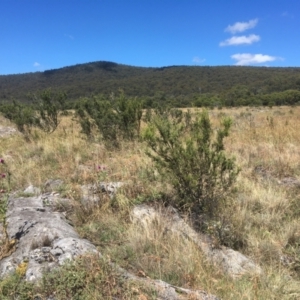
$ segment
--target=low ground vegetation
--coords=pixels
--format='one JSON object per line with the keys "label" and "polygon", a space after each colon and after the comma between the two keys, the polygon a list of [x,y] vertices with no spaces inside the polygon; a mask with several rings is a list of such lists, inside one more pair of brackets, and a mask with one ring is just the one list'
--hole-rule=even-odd
{"label": "low ground vegetation", "polygon": [[[188,127],[206,122],[205,128],[211,128],[210,142],[204,150],[222,155],[208,158],[223,161],[227,180],[233,175],[232,183],[220,201],[216,212],[209,214],[203,207],[197,210],[198,229],[210,234],[215,241],[215,248],[225,245],[235,248],[251,258],[263,268],[261,276],[243,276],[235,280],[221,273],[217,266],[211,265],[192,242],[180,240],[175,234],[165,232],[159,222],[150,227],[146,234],[130,222],[130,210],[134,204],[147,203],[157,207],[176,203],[182,185],[168,174],[160,172],[160,167],[172,175],[183,168],[185,175],[197,168],[194,164],[187,170],[177,160],[173,170],[160,152],[164,149],[152,145],[152,157],[156,152],[163,160],[159,167],[147,153],[147,143],[135,138],[118,140],[118,148],[106,147],[101,136],[91,139],[81,133],[82,127],[74,119],[75,112],[68,116],[63,116],[56,130],[50,135],[38,128],[32,128],[30,142],[19,135],[1,138],[0,157],[10,169],[10,190],[22,190],[30,184],[42,187],[48,178],[59,178],[65,181],[60,193],[78,202],[77,208],[68,215],[79,233],[96,245],[105,259],[86,257],[64,267],[58,273],[47,275],[38,287],[23,282],[20,275],[16,274],[0,281],[0,294],[4,295],[4,299],[32,299],[36,296],[46,297],[56,292],[58,299],[110,299],[121,297],[125,299],[156,299],[152,290],[124,283],[116,270],[108,266],[106,262],[111,261],[138,275],[164,280],[174,285],[204,290],[223,299],[300,299],[300,200],[299,196],[300,176],[300,124],[299,119],[300,111],[299,107],[248,108],[213,110],[204,113],[196,109],[191,110]],[[80,185],[98,182],[102,180],[127,182],[113,199],[103,196],[98,204],[90,209],[80,205]],[[149,120],[139,125],[151,147],[153,131],[149,133]],[[189,220],[195,219],[195,211],[181,209],[181,214]],[[177,135],[171,134],[178,142],[189,137],[189,132],[182,133],[180,128]],[[5,126],[14,126],[6,119],[0,116],[0,125]],[[182,154],[189,147],[187,142],[180,148],[173,148]],[[188,187],[178,199],[183,199],[188,193]],[[169,140],[164,153],[170,155]],[[187,119],[182,118],[176,125],[186,123]],[[162,120],[157,119],[156,124],[160,125]],[[172,120],[180,117],[178,113]],[[191,144],[190,154],[194,151]],[[159,132],[155,137],[160,138]]]}

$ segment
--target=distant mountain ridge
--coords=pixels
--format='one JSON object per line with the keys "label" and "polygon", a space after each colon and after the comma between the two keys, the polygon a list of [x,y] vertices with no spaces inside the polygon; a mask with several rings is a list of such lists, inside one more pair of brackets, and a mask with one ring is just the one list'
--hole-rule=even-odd
{"label": "distant mountain ridge", "polygon": [[8,101],[14,99],[26,102],[26,95],[48,88],[66,92],[71,100],[98,94],[108,95],[121,89],[129,96],[182,99],[191,98],[204,93],[209,93],[221,95],[227,92],[234,87],[243,86],[255,93],[264,93],[279,92],[291,89],[300,90],[300,68],[294,67],[257,67],[235,66],[183,66],[149,67],[137,67],[106,61],[98,61],[70,66],[41,72],[10,75],[0,75],[0,101]]}

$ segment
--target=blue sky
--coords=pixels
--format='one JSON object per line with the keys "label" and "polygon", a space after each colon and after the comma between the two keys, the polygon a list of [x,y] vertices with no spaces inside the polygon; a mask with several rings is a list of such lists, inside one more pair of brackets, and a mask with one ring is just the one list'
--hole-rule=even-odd
{"label": "blue sky", "polygon": [[82,63],[104,60],[135,66],[156,67],[175,65],[211,65],[295,66],[300,67],[300,0],[0,0],[0,75],[42,71]]}

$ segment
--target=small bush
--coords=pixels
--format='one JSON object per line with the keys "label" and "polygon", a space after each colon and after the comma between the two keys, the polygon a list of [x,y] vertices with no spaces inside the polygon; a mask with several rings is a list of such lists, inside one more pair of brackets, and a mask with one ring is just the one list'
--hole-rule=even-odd
{"label": "small bush", "polygon": [[38,126],[39,121],[33,108],[29,105],[25,105],[20,103],[16,101],[11,102],[13,103],[4,104],[0,106],[0,111],[5,118],[9,120],[16,125],[18,131],[22,133],[27,137],[30,135],[32,127],[37,126]]}
{"label": "small bush", "polygon": [[36,104],[37,112],[37,116],[39,121],[37,124],[39,128],[48,133],[54,132],[57,128],[60,122],[60,115],[63,115],[65,112],[65,103],[67,98],[66,94],[61,92],[56,94],[49,89],[44,91],[37,95],[33,96],[33,98]]}
{"label": "small bush", "polygon": [[33,101],[34,105],[24,104],[14,101],[12,103],[4,104],[0,105],[0,111],[4,117],[14,123],[17,127],[18,131],[24,134],[28,140],[31,133],[31,129],[35,127],[39,128],[48,133],[54,132],[58,126],[60,122],[60,115],[64,113],[65,107],[66,94],[62,93],[54,93],[49,89],[31,97]]}
{"label": "small bush", "polygon": [[229,131],[232,121],[228,118],[224,118],[222,122],[222,127],[214,133],[207,111],[204,111],[193,120],[188,118],[189,122],[183,122],[184,118],[180,112],[170,111],[172,112],[162,115],[157,115],[152,118],[152,121],[145,130],[143,135],[144,139],[151,150],[147,153],[155,162],[159,171],[167,176],[177,192],[177,205],[182,208],[196,212],[202,212],[213,215],[217,212],[222,201],[231,189],[239,172],[232,158],[228,158],[225,154],[223,140],[229,135]]}
{"label": "small bush", "polygon": [[82,133],[86,134],[90,139],[93,135],[93,129],[96,128],[107,145],[118,146],[121,140],[132,140],[139,137],[142,114],[142,104],[140,100],[126,98],[124,94],[120,93],[119,97],[111,97],[111,99],[105,99],[99,96],[91,99],[82,99],[76,103],[76,114],[82,129]]}

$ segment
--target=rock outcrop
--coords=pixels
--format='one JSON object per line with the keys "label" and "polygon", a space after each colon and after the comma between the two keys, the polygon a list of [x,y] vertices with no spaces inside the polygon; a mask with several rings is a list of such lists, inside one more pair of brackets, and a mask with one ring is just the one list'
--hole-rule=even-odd
{"label": "rock outcrop", "polygon": [[139,205],[134,208],[131,215],[132,221],[137,224],[142,228],[148,231],[152,223],[158,220],[162,220],[166,230],[170,230],[175,233],[179,234],[184,239],[188,239],[194,242],[214,265],[219,266],[225,273],[234,278],[246,274],[261,274],[262,272],[261,268],[250,259],[239,252],[223,246],[216,248],[212,245],[208,236],[198,233],[185,222],[173,208],[169,208],[163,211],[157,211],[152,207],[145,205]]}
{"label": "rock outcrop", "polygon": [[89,252],[97,253],[96,247],[86,240],[81,239],[74,229],[68,222],[62,213],[56,212],[53,208],[61,201],[66,201],[66,199],[60,199],[54,195],[50,194],[30,197],[15,197],[11,196],[8,203],[7,222],[8,223],[7,232],[11,241],[14,241],[14,251],[0,261],[0,276],[3,276],[17,269],[22,264],[26,263],[27,265],[25,276],[26,280],[33,281],[39,278],[44,270],[48,271],[60,265],[67,259],[73,260],[76,256]]}
{"label": "rock outcrop", "polygon": [[[27,197],[10,196],[8,205],[7,216],[7,232],[10,240],[7,246],[7,253],[0,253],[0,277],[2,277],[16,271],[24,275],[27,281],[36,281],[42,277],[43,272],[48,272],[58,267],[68,260],[72,260],[78,256],[88,253],[93,253],[101,257],[95,246],[85,239],[81,239],[62,213],[55,211],[55,208],[67,205],[70,200],[66,199],[61,199],[57,193],[53,192]],[[180,300],[184,299],[207,300],[219,300],[216,296],[208,294],[204,291],[187,289],[174,286],[163,281],[140,277],[130,273],[114,264],[113,265],[125,280],[136,281],[148,286],[157,292],[157,300]],[[103,192],[113,193],[120,186],[118,182],[117,186],[110,184],[101,186]],[[32,186],[26,189],[28,195],[39,193],[39,190]],[[106,189],[112,187],[111,191]],[[91,198],[85,200],[91,201]],[[51,297],[47,299],[56,299]]]}
{"label": "rock outcrop", "polygon": [[101,199],[101,195],[105,194],[112,198],[116,195],[117,190],[122,187],[125,184],[121,182],[100,182],[97,184],[93,184],[85,185],[81,186],[82,198],[82,202],[88,204],[98,203]]}

